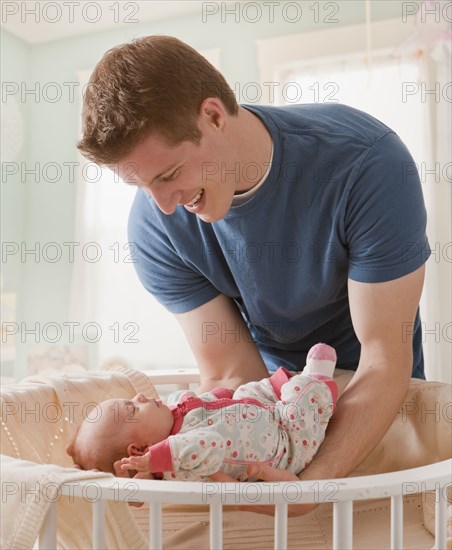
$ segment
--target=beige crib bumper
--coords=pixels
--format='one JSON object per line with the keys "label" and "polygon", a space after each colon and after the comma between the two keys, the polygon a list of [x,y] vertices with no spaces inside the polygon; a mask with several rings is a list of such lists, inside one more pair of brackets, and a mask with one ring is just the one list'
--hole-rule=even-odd
{"label": "beige crib bumper", "polygon": [[[117,397],[131,397],[139,392],[152,396],[158,396],[148,377],[140,372],[119,366],[109,370],[92,373],[80,373],[54,377],[31,377],[16,385],[3,388],[1,394],[2,432],[0,442],[1,455],[6,455],[1,463],[2,487],[0,548],[7,550],[18,550],[32,548],[50,502],[58,501],[58,546],[70,550],[91,548],[91,504],[88,499],[78,499],[60,496],[58,489],[63,482],[99,477],[99,473],[82,471],[71,468],[72,460],[65,454],[65,447],[71,440],[82,419],[94,405],[106,399]],[[143,549],[148,546],[132,515],[130,508],[125,503],[109,501],[106,505],[106,548],[118,548]]]}

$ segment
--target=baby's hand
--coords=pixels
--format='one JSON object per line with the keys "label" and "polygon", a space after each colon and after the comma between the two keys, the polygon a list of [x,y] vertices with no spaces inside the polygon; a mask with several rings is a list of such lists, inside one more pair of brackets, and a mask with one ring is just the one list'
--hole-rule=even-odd
{"label": "baby's hand", "polygon": [[141,456],[134,456],[126,457],[121,459],[121,470],[135,470],[136,472],[149,473],[151,472],[150,461],[150,451]]}
{"label": "baby's hand", "polygon": [[[135,479],[155,479],[151,473],[135,473],[134,470],[129,470],[128,472],[122,471],[121,466],[121,460],[117,460],[113,465],[115,474],[118,477],[124,477],[128,478],[131,477]],[[128,505],[132,507],[142,507],[144,502],[128,501]]]}

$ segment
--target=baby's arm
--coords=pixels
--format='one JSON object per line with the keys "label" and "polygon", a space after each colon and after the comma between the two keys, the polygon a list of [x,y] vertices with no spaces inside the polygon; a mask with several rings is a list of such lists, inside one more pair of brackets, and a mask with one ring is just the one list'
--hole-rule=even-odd
{"label": "baby's arm", "polygon": [[223,462],[226,446],[224,439],[218,432],[210,429],[201,428],[172,436],[161,442],[151,447],[147,453],[141,456],[132,456],[121,460],[121,469],[147,473],[171,471],[188,470],[203,475],[209,475],[218,471]]}

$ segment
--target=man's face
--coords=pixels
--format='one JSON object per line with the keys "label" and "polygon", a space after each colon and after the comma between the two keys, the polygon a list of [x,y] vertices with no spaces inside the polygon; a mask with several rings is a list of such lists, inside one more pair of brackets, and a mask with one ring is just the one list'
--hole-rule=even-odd
{"label": "man's face", "polygon": [[205,222],[212,222],[223,218],[229,210],[237,183],[237,174],[234,170],[237,158],[234,144],[229,144],[224,130],[226,126],[218,113],[214,116],[210,115],[201,114],[198,121],[202,137],[199,145],[186,141],[176,146],[170,146],[159,136],[151,135],[116,165],[115,169],[125,182],[142,188],[155,202],[161,211],[168,215],[173,213],[178,206],[198,216]]}

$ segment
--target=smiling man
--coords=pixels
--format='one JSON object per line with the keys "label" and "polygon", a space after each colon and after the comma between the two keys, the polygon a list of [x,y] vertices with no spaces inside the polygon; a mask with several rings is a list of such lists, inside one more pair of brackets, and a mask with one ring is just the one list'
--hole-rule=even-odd
{"label": "smiling man", "polygon": [[[282,365],[291,370],[302,370],[309,348],[323,340],[337,350],[338,367],[357,371],[341,398],[318,455],[300,475],[304,480],[345,476],[365,459],[390,426],[404,397],[410,376],[424,378],[419,302],[424,278],[424,264],[430,254],[425,233],[426,217],[420,182],[409,152],[392,129],[363,112],[337,104],[294,105],[289,107],[238,105],[223,76],[197,52],[175,38],[151,35],[108,51],[94,70],[83,103],[83,138],[77,146],[88,159],[111,167],[127,182],[139,188],[129,217],[129,240],[137,246],[139,260],[135,267],[144,287],[178,318],[197,360],[201,374],[201,392],[221,385],[232,389],[247,381],[259,380]],[[287,473],[261,468],[259,476],[268,480],[288,479]]]}

